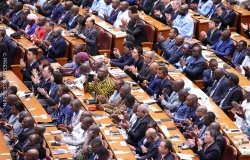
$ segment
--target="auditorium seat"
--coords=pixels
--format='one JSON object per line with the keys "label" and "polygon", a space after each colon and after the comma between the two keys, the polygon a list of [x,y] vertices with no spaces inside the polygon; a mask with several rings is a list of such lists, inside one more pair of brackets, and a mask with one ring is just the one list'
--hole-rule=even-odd
{"label": "auditorium seat", "polygon": [[222,156],[222,160],[236,160],[237,158],[237,149],[234,147],[230,145],[226,145],[224,149],[223,155]]}
{"label": "auditorium seat", "polygon": [[62,66],[67,63],[68,59],[69,47],[69,42],[68,41],[64,41],[66,42],[66,47],[64,57],[58,58],[56,58],[56,61]]}
{"label": "auditorium seat", "polygon": [[98,36],[98,50],[99,54],[104,55],[106,52],[106,55],[109,59],[110,55],[112,42],[112,35],[110,33],[103,31],[104,32],[100,32]]}
{"label": "auditorium seat", "polygon": [[142,42],[142,46],[145,47],[150,47],[148,48],[152,49],[154,38],[155,32],[155,28],[152,26],[148,24],[144,24],[144,27],[145,31],[147,34],[146,33],[147,38],[147,42]]}

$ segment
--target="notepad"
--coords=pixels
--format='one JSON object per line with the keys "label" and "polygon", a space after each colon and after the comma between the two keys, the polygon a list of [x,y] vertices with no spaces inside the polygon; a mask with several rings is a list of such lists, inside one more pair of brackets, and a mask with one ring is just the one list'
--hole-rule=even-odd
{"label": "notepad", "polygon": [[63,154],[68,153],[68,151],[64,149],[59,149],[52,151],[52,154],[55,155]]}
{"label": "notepad", "polygon": [[145,99],[147,100],[143,100],[142,103],[146,104],[150,104],[158,102],[157,101],[153,99]]}
{"label": "notepad", "polygon": [[56,131],[51,131],[49,132],[53,135],[64,133],[60,130],[54,130]]}
{"label": "notepad", "polygon": [[131,152],[129,151],[114,151],[115,154],[129,154]]}
{"label": "notepad", "polygon": [[193,160],[191,159],[195,156],[189,154],[177,153],[176,154],[181,158],[179,159],[188,160]]}

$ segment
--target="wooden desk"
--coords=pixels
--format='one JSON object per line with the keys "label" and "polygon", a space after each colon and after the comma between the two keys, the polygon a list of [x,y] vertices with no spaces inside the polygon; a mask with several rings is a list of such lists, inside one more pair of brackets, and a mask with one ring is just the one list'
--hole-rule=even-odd
{"label": "wooden desk", "polygon": [[[53,127],[46,127],[46,132],[44,133],[44,137],[48,147],[50,149],[52,157],[54,158],[52,159],[73,159],[73,158],[66,144],[62,142],[60,146],[52,146],[51,143],[56,141],[54,141],[54,136],[58,136],[58,137],[62,138],[61,134],[58,134],[54,135],[49,132],[52,131],[58,131],[58,129],[57,128],[52,126]],[[52,153],[59,149],[61,149],[65,151],[65,153],[56,155]]]}
{"label": "wooden desk", "polygon": [[12,159],[9,148],[8,147],[4,140],[3,134],[4,133],[0,132],[0,159],[3,160],[11,160]]}
{"label": "wooden desk", "polygon": [[209,29],[208,27],[209,19],[207,17],[198,15],[198,13],[193,11],[194,10],[189,10],[189,13],[196,22],[197,22],[196,25],[195,34],[194,32],[195,37],[199,40],[201,40],[200,33],[201,31],[205,31],[205,32]]}
{"label": "wooden desk", "polygon": [[10,82],[10,86],[13,85],[17,87],[18,91],[17,95],[22,102],[25,106],[27,110],[31,114],[34,119],[36,123],[45,123],[52,122],[51,116],[49,115],[38,101],[34,95],[28,98],[26,98],[23,96],[24,92],[30,92],[30,91],[16,75],[11,71],[4,71],[5,79],[6,79]]}
{"label": "wooden desk", "polygon": [[250,40],[243,36],[235,32],[232,32],[231,35],[231,39],[232,39],[236,42],[240,42],[238,41],[242,40],[246,41],[249,46],[250,44]]}
{"label": "wooden desk", "polygon": [[240,32],[239,33],[244,36],[247,37],[247,35],[245,34],[243,29],[242,29],[240,24],[242,23],[246,23],[249,24],[250,22],[250,11],[249,11],[246,9],[239,7],[241,6],[235,5],[233,6],[235,7],[233,7],[235,11],[239,14],[239,16],[237,28],[238,28]]}
{"label": "wooden desk", "polygon": [[169,32],[171,28],[170,27],[155,19],[150,16],[145,14],[140,11],[138,11],[138,13],[141,19],[145,22],[151,25],[155,28],[156,32],[155,33],[155,43],[156,41],[157,35],[160,34],[165,37],[165,38],[169,36]]}

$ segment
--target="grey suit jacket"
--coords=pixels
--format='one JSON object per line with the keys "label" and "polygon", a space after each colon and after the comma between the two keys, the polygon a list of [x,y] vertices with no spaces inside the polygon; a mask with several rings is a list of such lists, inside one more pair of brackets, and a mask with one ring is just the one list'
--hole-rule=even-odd
{"label": "grey suit jacket", "polygon": [[97,55],[98,51],[98,35],[96,29],[93,27],[89,29],[84,29],[83,34],[86,38],[85,40],[86,42],[86,50],[88,54],[93,55],[91,56]]}

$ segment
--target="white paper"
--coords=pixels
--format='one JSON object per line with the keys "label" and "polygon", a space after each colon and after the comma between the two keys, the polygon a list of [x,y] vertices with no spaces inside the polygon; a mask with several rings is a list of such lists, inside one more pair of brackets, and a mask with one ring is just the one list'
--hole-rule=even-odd
{"label": "white paper", "polygon": [[122,146],[127,146],[127,143],[125,141],[121,141],[120,144]]}

